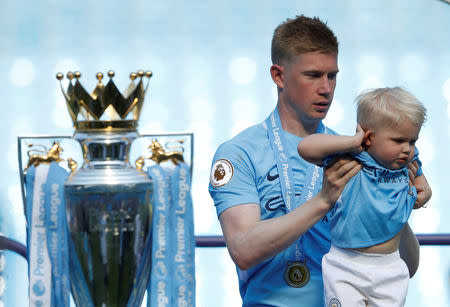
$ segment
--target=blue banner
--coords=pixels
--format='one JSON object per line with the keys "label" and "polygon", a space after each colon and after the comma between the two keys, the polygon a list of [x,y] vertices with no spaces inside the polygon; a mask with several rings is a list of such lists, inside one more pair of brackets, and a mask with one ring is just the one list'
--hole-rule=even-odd
{"label": "blue banner", "polygon": [[192,201],[190,191],[190,169],[186,164],[180,163],[173,169],[164,169],[158,165],[153,166],[148,169],[149,176],[154,180],[154,197],[153,237],[152,264],[152,273],[148,291],[148,304],[153,307],[172,306],[182,306],[191,307],[195,306],[195,243]]}
{"label": "blue banner", "polygon": [[69,173],[55,163],[51,163],[44,189],[45,197],[45,217],[46,227],[47,245],[51,263],[53,298],[54,306],[69,306],[70,283],[69,274],[69,257],[67,241],[68,239],[66,214],[65,212],[64,185]]}
{"label": "blue banner", "polygon": [[171,232],[171,239],[172,249],[174,253],[173,257],[174,267],[174,278],[173,282],[175,306],[186,306],[188,307],[195,306],[195,242],[193,216],[193,210],[190,189],[190,171],[188,166],[184,163],[180,163],[173,173],[171,179],[171,187],[173,206],[173,213],[170,215],[174,231]]}
{"label": "blue banner", "polygon": [[171,246],[169,243],[170,223],[169,225],[170,206],[168,178],[164,170],[157,164],[148,169],[148,175],[152,178],[154,187],[153,198],[153,221],[152,225],[153,229],[152,246],[152,263],[151,276],[148,291],[148,305],[160,307],[172,306],[171,279],[173,275],[171,263],[170,264]]}
{"label": "blue banner", "polygon": [[36,167],[32,166],[27,171],[25,180],[26,196],[26,215],[28,224],[27,231],[27,241],[29,276],[29,305],[35,307],[49,306],[54,307],[64,307],[69,306],[70,289],[68,240],[67,223],[65,211],[64,190],[64,184],[69,174],[61,167],[54,162],[50,164],[43,164]]}
{"label": "blue banner", "polygon": [[29,278],[29,305],[34,307],[55,306],[53,300],[52,287],[51,264],[47,246],[47,239],[45,223],[45,194],[44,189],[49,169],[49,165],[42,165],[36,168],[32,165],[27,171],[25,180],[26,188],[26,199],[27,235],[28,268]]}

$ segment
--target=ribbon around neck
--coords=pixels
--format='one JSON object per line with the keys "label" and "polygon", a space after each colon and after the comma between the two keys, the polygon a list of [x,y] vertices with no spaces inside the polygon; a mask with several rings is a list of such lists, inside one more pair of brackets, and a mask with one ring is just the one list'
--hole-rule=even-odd
{"label": "ribbon around neck", "polygon": [[[323,172],[322,168],[310,163],[306,172],[305,185],[299,199],[295,195],[295,187],[289,153],[287,148],[288,144],[286,141],[282,127],[277,107],[274,110],[264,122],[268,137],[276,163],[282,192],[282,196],[288,213],[307,201],[318,192],[320,185],[316,182],[318,178],[322,177]],[[304,248],[302,242],[303,235],[289,248],[290,259],[305,262],[305,257],[303,252]],[[315,133],[326,133],[326,129],[321,121]]]}

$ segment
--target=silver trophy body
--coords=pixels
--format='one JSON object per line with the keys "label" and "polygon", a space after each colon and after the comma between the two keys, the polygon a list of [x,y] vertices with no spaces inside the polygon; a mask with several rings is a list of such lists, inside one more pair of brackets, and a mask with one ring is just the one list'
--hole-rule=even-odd
{"label": "silver trophy body", "polygon": [[[83,133],[77,132],[74,137],[81,143],[84,160],[82,167],[70,175],[64,186],[66,205],[67,222],[74,252],[70,252],[70,257],[77,257],[71,263],[78,262],[79,266],[71,266],[71,280],[73,296],[77,306],[81,306],[87,291],[94,307],[111,307],[140,306],[150,276],[151,258],[149,251],[144,248],[150,245],[151,235],[152,209],[151,198],[153,191],[152,182],[144,172],[132,167],[128,161],[131,143],[138,135],[136,132],[121,132],[117,133],[101,132]],[[82,272],[73,272],[78,269]]]}

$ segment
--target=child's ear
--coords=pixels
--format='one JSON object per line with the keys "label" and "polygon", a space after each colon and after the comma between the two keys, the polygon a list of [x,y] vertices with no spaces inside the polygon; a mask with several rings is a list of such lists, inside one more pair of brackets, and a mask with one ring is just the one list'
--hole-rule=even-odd
{"label": "child's ear", "polygon": [[366,130],[363,138],[363,144],[366,148],[370,146],[371,146],[371,142],[373,135],[373,131],[369,129],[370,130]]}

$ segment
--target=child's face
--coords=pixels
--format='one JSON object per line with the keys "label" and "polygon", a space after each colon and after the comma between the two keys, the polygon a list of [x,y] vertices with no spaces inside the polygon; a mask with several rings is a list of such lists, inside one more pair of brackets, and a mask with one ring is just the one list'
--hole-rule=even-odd
{"label": "child's face", "polygon": [[405,120],[399,125],[378,129],[370,133],[366,141],[367,151],[379,164],[389,169],[399,169],[405,167],[411,160],[414,156],[415,151],[414,147],[419,135],[420,129],[409,120]]}

